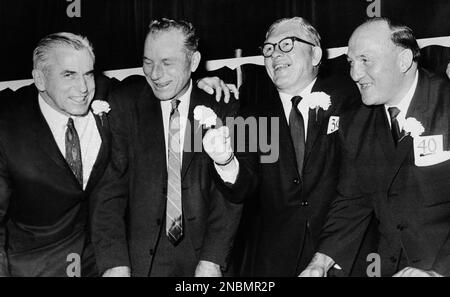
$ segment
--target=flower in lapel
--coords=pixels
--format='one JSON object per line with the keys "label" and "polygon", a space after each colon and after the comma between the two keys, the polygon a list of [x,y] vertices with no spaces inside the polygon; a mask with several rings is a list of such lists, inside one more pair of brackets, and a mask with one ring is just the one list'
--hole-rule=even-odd
{"label": "flower in lapel", "polygon": [[105,113],[107,113],[111,110],[108,102],[101,100],[96,100],[92,102],[91,107],[92,111],[94,114],[99,116],[102,126],[104,126],[104,121],[103,116],[104,118]]}
{"label": "flower in lapel", "polygon": [[327,93],[323,92],[313,92],[304,98],[302,99],[306,101],[307,106],[311,109],[315,109],[316,111],[316,122],[319,109],[321,108],[324,110],[328,110],[328,109],[331,105],[331,99],[329,95]]}
{"label": "flower in lapel", "polygon": [[111,110],[108,102],[101,100],[96,100],[92,102],[91,107],[94,114],[99,115],[103,115],[101,114],[107,113]]}
{"label": "flower in lapel", "polygon": [[422,124],[414,118],[410,117],[408,118],[407,118],[404,125],[404,129],[405,133],[410,135],[412,138],[420,136],[424,131],[424,128]]}
{"label": "flower in lapel", "polygon": [[213,127],[211,126],[216,125],[217,117],[216,113],[210,108],[207,107],[203,105],[200,105],[195,107],[194,112],[194,119],[198,121],[200,125],[204,125],[207,129]]}

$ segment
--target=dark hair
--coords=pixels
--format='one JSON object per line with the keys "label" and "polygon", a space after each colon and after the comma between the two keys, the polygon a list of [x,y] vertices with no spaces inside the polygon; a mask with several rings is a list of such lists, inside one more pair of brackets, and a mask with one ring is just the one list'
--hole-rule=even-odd
{"label": "dark hair", "polygon": [[370,19],[363,24],[367,24],[377,22],[386,22],[386,23],[391,31],[391,41],[396,45],[403,48],[412,50],[413,56],[413,61],[418,62],[420,58],[420,49],[412,29],[405,25],[397,21],[395,21],[385,17],[377,17]]}
{"label": "dark hair", "polygon": [[185,37],[184,43],[186,50],[192,54],[197,51],[199,38],[196,35],[195,29],[193,25],[189,22],[182,20],[174,20],[165,18],[161,18],[163,19],[154,20],[150,23],[149,27],[148,34],[151,34],[161,32],[167,32],[174,29],[181,31]]}

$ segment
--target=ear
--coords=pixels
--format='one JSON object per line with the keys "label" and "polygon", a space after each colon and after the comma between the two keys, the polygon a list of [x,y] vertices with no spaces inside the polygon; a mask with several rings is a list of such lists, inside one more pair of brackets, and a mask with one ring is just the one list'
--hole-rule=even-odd
{"label": "ear", "polygon": [[191,58],[191,71],[194,72],[195,72],[199,65],[201,60],[201,55],[199,51],[195,51],[197,52],[194,52]]}
{"label": "ear", "polygon": [[45,75],[41,70],[35,69],[32,72],[34,83],[38,90],[42,92],[46,90],[45,86],[45,82],[46,80]]}
{"label": "ear", "polygon": [[401,72],[405,73],[406,72],[410,69],[413,63],[413,54],[411,50],[409,49],[404,49],[399,53],[399,57],[398,62],[399,60],[399,65]]}
{"label": "ear", "polygon": [[312,64],[314,67],[319,65],[322,58],[322,49],[318,46],[314,46],[312,49]]}

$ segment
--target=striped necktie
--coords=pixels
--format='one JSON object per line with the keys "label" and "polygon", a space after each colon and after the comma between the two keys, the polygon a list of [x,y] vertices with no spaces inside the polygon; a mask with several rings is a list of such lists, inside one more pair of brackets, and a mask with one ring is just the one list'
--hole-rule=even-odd
{"label": "striped necktie", "polygon": [[168,175],[167,196],[166,219],[166,233],[170,242],[175,245],[179,242],[183,235],[181,188],[181,156],[180,131],[180,115],[178,110],[179,100],[175,99],[171,101],[172,107],[169,123],[168,154]]}

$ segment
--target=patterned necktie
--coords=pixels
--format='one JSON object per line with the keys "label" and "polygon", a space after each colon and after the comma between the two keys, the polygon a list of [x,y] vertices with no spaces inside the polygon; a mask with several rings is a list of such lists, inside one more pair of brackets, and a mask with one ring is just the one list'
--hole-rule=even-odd
{"label": "patterned necktie", "polygon": [[81,186],[83,186],[83,172],[81,154],[80,142],[78,134],[75,128],[73,119],[69,117],[65,136],[66,160],[68,164],[75,176]]}
{"label": "patterned necktie", "polygon": [[290,131],[295,151],[297,163],[298,172],[300,176],[302,176],[303,164],[305,152],[305,133],[304,120],[302,115],[297,106],[302,99],[302,96],[294,96],[291,100],[292,104],[292,108],[289,117],[289,123]]}
{"label": "patterned necktie", "polygon": [[391,123],[391,131],[395,146],[397,144],[401,138],[401,134],[397,117],[400,112],[400,110],[396,107],[390,107],[389,106],[388,111],[390,115]]}
{"label": "patterned necktie", "polygon": [[181,156],[180,131],[180,115],[178,110],[179,100],[175,99],[172,102],[172,108],[170,116],[169,125],[168,152],[168,175],[167,196],[166,219],[166,233],[170,242],[175,245],[178,243],[183,235],[182,215],[181,184]]}

